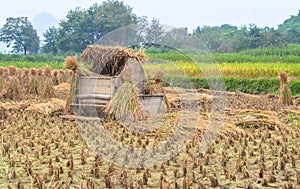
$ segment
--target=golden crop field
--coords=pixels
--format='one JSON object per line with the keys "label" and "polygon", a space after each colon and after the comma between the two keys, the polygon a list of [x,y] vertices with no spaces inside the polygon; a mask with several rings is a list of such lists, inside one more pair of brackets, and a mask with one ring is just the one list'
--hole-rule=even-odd
{"label": "golden crop field", "polygon": [[204,72],[211,67],[214,69],[220,69],[215,72],[221,72],[222,76],[225,77],[248,78],[250,79],[265,78],[277,78],[281,71],[285,71],[291,78],[296,79],[300,79],[300,64],[286,63],[224,63],[216,64],[189,62],[183,62],[179,61],[175,62],[169,62],[160,64],[156,63],[144,64],[145,72],[151,74],[159,71],[163,71],[167,75],[173,75],[184,74],[190,77],[206,77]]}

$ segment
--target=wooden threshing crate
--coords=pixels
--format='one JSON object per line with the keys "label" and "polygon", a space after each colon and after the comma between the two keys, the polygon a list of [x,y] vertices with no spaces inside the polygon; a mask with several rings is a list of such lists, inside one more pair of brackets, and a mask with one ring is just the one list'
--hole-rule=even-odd
{"label": "wooden threshing crate", "polygon": [[[79,116],[96,117],[104,117],[105,115],[103,111],[104,108],[111,98],[115,89],[116,77],[102,76],[78,76],[76,80],[75,87],[75,91],[74,98],[72,106],[74,114]],[[140,103],[143,107],[144,112],[148,114],[157,114],[163,112],[164,96],[163,94],[157,94],[151,95],[139,94],[139,99]]]}

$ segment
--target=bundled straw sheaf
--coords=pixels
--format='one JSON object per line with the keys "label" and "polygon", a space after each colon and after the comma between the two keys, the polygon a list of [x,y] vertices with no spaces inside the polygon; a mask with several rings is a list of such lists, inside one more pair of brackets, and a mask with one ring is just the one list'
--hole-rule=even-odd
{"label": "bundled straw sheaf", "polygon": [[105,111],[108,115],[113,115],[116,119],[121,120],[123,120],[135,118],[141,118],[142,116],[142,108],[139,102],[138,95],[138,91],[136,87],[130,82],[126,81],[126,82],[121,85],[121,86],[116,92],[113,97],[107,105]]}
{"label": "bundled straw sheaf", "polygon": [[76,72],[76,71],[78,67],[78,62],[76,57],[74,56],[67,56],[65,59],[65,66],[66,68],[71,70],[75,72]]}
{"label": "bundled straw sheaf", "polygon": [[119,74],[122,70],[128,58],[134,58],[138,61],[140,62],[146,59],[146,56],[142,53],[137,53],[132,49],[121,47],[105,47],[97,45],[91,46],[93,45],[89,45],[84,51],[81,56],[81,61],[84,62],[91,63],[92,65],[92,71],[103,75],[112,75],[114,76]]}
{"label": "bundled straw sheaf", "polygon": [[294,104],[293,103],[292,98],[292,94],[290,89],[289,86],[288,76],[286,72],[282,72],[279,74],[280,82],[280,93],[279,100],[281,104],[290,105]]}

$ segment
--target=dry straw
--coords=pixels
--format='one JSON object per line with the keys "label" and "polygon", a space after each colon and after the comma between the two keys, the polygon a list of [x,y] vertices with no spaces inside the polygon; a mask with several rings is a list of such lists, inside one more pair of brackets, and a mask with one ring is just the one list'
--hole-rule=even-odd
{"label": "dry straw", "polygon": [[24,73],[27,77],[29,74],[30,70],[28,68],[24,68]]}
{"label": "dry straw", "polygon": [[47,65],[44,70],[44,74],[46,77],[50,77],[51,75],[51,67],[48,65]]}
{"label": "dry straw", "polygon": [[126,82],[122,84],[118,90],[116,92],[113,97],[107,105],[105,109],[105,112],[109,115],[114,116],[116,119],[121,120],[125,120],[135,118],[141,118],[142,114],[142,111],[141,106],[139,103],[138,94],[138,90],[131,82],[127,81]]}
{"label": "dry straw", "polygon": [[75,78],[76,74],[75,74],[78,68],[78,62],[76,57],[74,56],[67,56],[65,60],[65,66],[66,68],[71,70],[70,74],[72,74],[72,78],[70,82],[70,86],[71,85],[67,100],[65,108],[65,113],[69,114],[72,111],[71,106],[72,101],[73,97],[74,86]]}
{"label": "dry straw", "polygon": [[11,76],[15,76],[16,74],[16,70],[17,72],[16,67],[12,66],[9,66],[8,70],[9,68],[9,75]]}
{"label": "dry straw", "polygon": [[81,56],[81,61],[84,62],[91,63],[92,65],[92,71],[97,73],[100,74],[107,75],[111,75],[115,76],[119,74],[122,70],[126,64],[128,58],[134,58],[139,62],[141,62],[146,59],[146,58],[145,54],[141,51],[142,52],[137,53],[132,49],[121,47],[106,47],[97,45],[91,46],[93,45],[89,45],[84,51]]}
{"label": "dry straw", "polygon": [[38,69],[37,72],[39,76],[43,75],[43,69]]}
{"label": "dry straw", "polygon": [[30,70],[31,75],[36,76],[37,74],[37,70],[33,68]]}
{"label": "dry straw", "polygon": [[7,88],[5,94],[4,93],[5,98],[12,99],[10,100],[15,100],[19,97],[19,93],[18,80],[16,76],[17,72],[17,71],[16,67],[12,66],[11,65],[8,69],[9,77],[6,84],[7,86]]}
{"label": "dry straw", "polygon": [[292,94],[290,89],[289,86],[288,76],[286,72],[282,72],[279,74],[280,82],[280,92],[279,101],[281,104],[288,105],[292,105],[293,103],[292,98]]}
{"label": "dry straw", "polygon": [[0,75],[1,77],[4,72],[4,69],[6,68],[0,67]]}
{"label": "dry straw", "polygon": [[42,94],[44,98],[49,98],[54,97],[54,93],[53,84],[54,86],[51,76],[51,67],[48,65],[47,65],[44,70],[44,74],[46,78],[43,81],[43,89]]}
{"label": "dry straw", "polygon": [[66,68],[71,70],[75,72],[76,72],[76,71],[78,67],[78,62],[76,57],[74,56],[68,56],[67,58],[66,56],[65,62],[65,66]]}

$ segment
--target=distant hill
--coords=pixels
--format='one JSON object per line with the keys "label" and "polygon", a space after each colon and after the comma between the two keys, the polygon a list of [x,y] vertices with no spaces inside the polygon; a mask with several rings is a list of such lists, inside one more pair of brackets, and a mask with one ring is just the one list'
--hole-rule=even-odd
{"label": "distant hill", "polygon": [[54,26],[57,27],[58,23],[57,19],[51,14],[46,12],[39,14],[33,19],[32,23],[35,29],[37,30],[38,34],[41,38],[43,37],[43,33],[50,27]]}
{"label": "distant hill", "polygon": [[285,20],[283,23],[278,26],[278,30],[282,35],[288,43],[300,43],[300,11],[299,11],[297,16],[292,15],[289,19]]}

